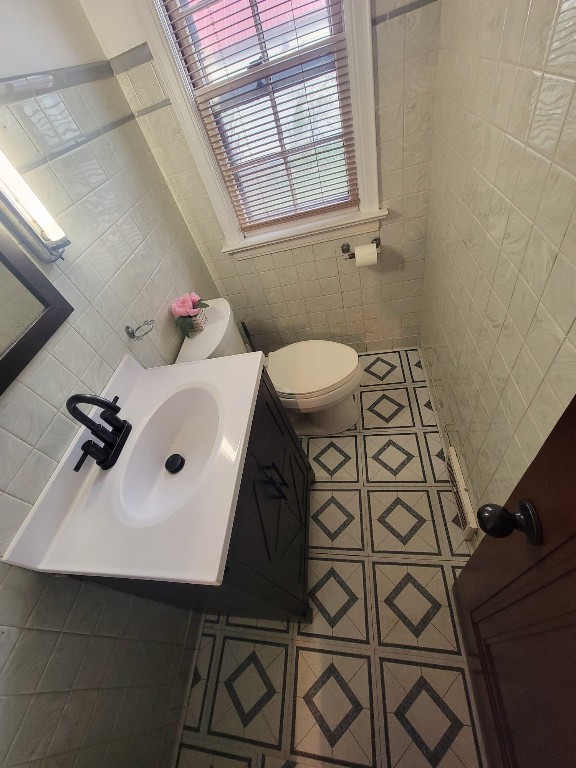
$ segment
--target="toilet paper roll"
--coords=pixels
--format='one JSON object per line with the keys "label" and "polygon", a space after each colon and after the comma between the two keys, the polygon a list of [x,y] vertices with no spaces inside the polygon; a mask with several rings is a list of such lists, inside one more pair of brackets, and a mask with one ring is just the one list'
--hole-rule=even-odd
{"label": "toilet paper roll", "polygon": [[358,245],[355,249],[355,260],[357,269],[358,268],[377,265],[377,251],[375,243],[371,243],[366,245]]}

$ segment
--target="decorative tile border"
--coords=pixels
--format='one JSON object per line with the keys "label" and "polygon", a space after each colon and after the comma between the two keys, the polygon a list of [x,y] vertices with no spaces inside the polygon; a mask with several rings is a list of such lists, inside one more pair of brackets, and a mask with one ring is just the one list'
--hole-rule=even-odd
{"label": "decorative tile border", "polygon": [[419,9],[436,1],[437,0],[416,0],[408,4],[392,10],[389,12],[373,18],[372,21],[372,26],[374,27],[382,23],[397,17]]}
{"label": "decorative tile border", "polygon": [[114,75],[110,61],[101,61],[40,72],[24,74],[20,76],[0,79],[0,106],[6,106],[19,103],[45,94],[110,77]]}
{"label": "decorative tile border", "polygon": [[147,41],[110,59],[109,63],[114,74],[117,75],[136,67],[149,62],[153,60],[153,56]]}
{"label": "decorative tile border", "polygon": [[84,134],[82,138],[78,138],[68,144],[46,153],[40,159],[22,165],[18,167],[18,171],[23,174],[47,164],[49,162],[64,156],[74,151],[111,131],[124,125],[134,120],[135,116],[131,114],[112,122],[101,128],[96,129],[90,133]]}
{"label": "decorative tile border", "polygon": [[[113,79],[116,84],[115,75],[121,73],[152,60],[152,56],[149,46],[145,43],[109,61],[103,61],[43,72],[22,75],[21,77],[0,79],[0,106],[12,106],[15,118],[26,128],[24,113],[18,114],[25,106],[22,102],[29,101],[37,112],[35,119],[49,122],[42,110],[56,110],[60,113],[70,111],[69,105],[61,98],[56,106],[52,105],[44,107],[44,97],[57,100],[59,91],[105,79]],[[41,150],[41,154],[37,159],[18,165],[18,171],[22,174],[32,171],[68,154],[138,117],[144,116],[171,105],[169,98],[148,106],[133,113],[126,102],[126,114],[91,131],[72,134],[72,138],[53,149],[48,146]],[[72,112],[71,123],[77,128]]]}

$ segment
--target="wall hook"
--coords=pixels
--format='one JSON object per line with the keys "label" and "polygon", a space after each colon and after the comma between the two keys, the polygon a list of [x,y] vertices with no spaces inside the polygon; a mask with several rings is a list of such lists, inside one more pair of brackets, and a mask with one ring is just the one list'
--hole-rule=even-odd
{"label": "wall hook", "polygon": [[[151,319],[146,321],[135,329],[130,326],[125,326],[125,331],[128,337],[132,340],[137,341],[143,338],[153,330],[155,320]],[[148,329],[139,334],[139,331],[145,327]]]}

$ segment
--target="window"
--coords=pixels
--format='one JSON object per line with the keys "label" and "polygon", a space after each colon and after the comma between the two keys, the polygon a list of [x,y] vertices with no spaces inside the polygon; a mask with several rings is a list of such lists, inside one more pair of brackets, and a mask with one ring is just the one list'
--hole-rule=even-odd
{"label": "window", "polygon": [[343,15],[343,0],[161,0],[173,41],[191,85],[199,112],[242,232],[246,234],[264,226],[291,221],[313,214],[358,208],[360,200],[352,112],[351,89]]}

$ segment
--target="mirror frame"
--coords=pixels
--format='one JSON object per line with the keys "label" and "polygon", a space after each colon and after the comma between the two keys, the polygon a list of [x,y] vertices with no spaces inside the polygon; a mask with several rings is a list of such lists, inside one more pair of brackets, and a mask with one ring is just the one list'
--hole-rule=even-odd
{"label": "mirror frame", "polygon": [[8,347],[4,351],[0,350],[0,395],[5,391],[73,311],[73,308],[45,276],[32,262],[21,247],[17,244],[5,229],[0,228],[0,261],[35,298],[44,306],[44,310],[28,328]]}

